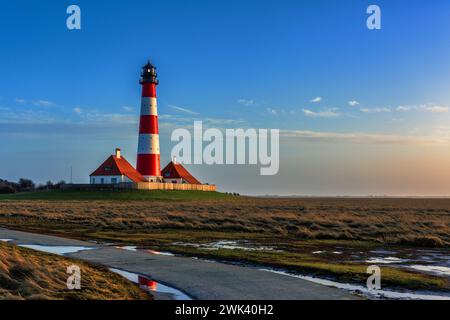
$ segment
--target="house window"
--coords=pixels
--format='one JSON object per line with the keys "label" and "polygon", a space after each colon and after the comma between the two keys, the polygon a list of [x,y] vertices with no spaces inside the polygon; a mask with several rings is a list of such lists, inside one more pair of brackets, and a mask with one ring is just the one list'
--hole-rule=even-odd
{"label": "house window", "polygon": [[172,183],[176,184],[177,182],[177,180],[172,180]]}
{"label": "house window", "polygon": [[117,178],[111,178],[111,182],[112,184],[116,184],[117,182]]}
{"label": "house window", "polygon": [[92,183],[95,184],[95,178],[92,178]]}
{"label": "house window", "polygon": [[104,184],[104,178],[101,178],[101,184]]}

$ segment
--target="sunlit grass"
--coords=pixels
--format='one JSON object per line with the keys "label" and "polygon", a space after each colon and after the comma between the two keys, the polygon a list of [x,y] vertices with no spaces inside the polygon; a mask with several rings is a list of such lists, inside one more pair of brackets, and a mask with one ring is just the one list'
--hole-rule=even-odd
{"label": "sunlit grass", "polygon": [[[55,255],[40,252],[7,244],[0,243],[0,299],[9,299],[70,300],[126,300],[133,299],[146,300],[151,297],[135,285],[127,280],[103,267],[90,265],[84,262]],[[74,264],[81,268],[81,290],[68,290],[67,285],[67,267]]]}
{"label": "sunlit grass", "polygon": [[[332,251],[339,247],[357,252],[367,252],[375,248],[390,248],[433,247],[448,248],[450,241],[450,199],[442,199],[266,199],[231,196],[225,195],[225,199],[183,200],[172,201],[174,193],[171,200],[157,198],[135,201],[76,200],[72,201],[16,200],[0,201],[0,225],[11,228],[75,238],[143,246],[154,249],[167,250],[186,255],[283,268],[301,273],[313,274],[361,284],[365,284],[367,263],[353,261],[349,258],[313,255],[313,251],[323,250]],[[382,269],[384,285],[416,289],[440,289],[449,290],[450,286],[448,279],[385,265]],[[175,242],[206,243],[219,240],[246,240],[258,245],[276,247],[280,252],[229,250],[204,250],[191,247],[174,245]]]}

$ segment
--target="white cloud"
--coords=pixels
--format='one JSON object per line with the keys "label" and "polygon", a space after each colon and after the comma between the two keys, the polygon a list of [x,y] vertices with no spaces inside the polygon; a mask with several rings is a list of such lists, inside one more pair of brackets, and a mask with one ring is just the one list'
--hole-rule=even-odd
{"label": "white cloud", "polygon": [[245,123],[246,121],[237,119],[233,119],[213,118],[206,118],[204,119],[196,119],[202,121],[207,125],[214,125],[218,126],[223,125],[241,125]]}
{"label": "white cloud", "polygon": [[413,108],[410,106],[398,106],[396,109],[397,111],[402,112],[410,111]]}
{"label": "white cloud", "polygon": [[242,98],[237,100],[238,103],[244,106],[251,106],[255,105],[255,101],[254,100],[246,99],[245,99]]}
{"label": "white cloud", "polygon": [[136,109],[133,107],[127,106],[123,106],[122,109],[128,112],[132,112]]}
{"label": "white cloud", "polygon": [[323,98],[319,96],[317,97],[313,98],[315,99],[310,100],[310,102],[317,103],[321,102],[323,99]]}
{"label": "white cloud", "polygon": [[81,114],[82,110],[82,109],[78,107],[74,107],[76,108],[73,108],[73,111],[77,114]]}
{"label": "white cloud", "polygon": [[384,113],[393,111],[389,108],[384,107],[380,108],[361,108],[360,111],[366,113]]}
{"label": "white cloud", "polygon": [[48,107],[56,106],[57,105],[53,102],[46,100],[36,100],[38,101],[33,101],[33,103],[35,106]]}
{"label": "white cloud", "polygon": [[449,108],[444,106],[432,105],[434,106],[426,106],[424,109],[427,111],[435,113],[445,113],[449,111]]}
{"label": "white cloud", "polygon": [[247,122],[246,121],[238,119],[213,118],[201,118],[197,117],[183,116],[167,114],[162,114],[159,116],[160,122],[161,125],[172,123],[185,126],[188,125],[192,125],[194,121],[202,121],[204,125],[208,126],[213,125],[217,126],[224,125],[241,125]]}
{"label": "white cloud", "polygon": [[[100,123],[103,125],[114,125],[119,124],[123,125],[136,124],[139,118],[133,114],[111,113],[105,113],[94,110],[88,111],[84,111],[80,108],[74,108],[73,110],[80,115],[84,123]],[[80,113],[76,112],[79,111]]]}
{"label": "white cloud", "polygon": [[415,110],[416,111],[422,111],[436,113],[445,113],[449,111],[449,107],[445,106],[437,105],[430,103],[427,104],[417,105],[402,106],[398,106],[395,111],[403,112]]}
{"label": "white cloud", "polygon": [[16,97],[15,102],[19,104],[23,104],[27,101],[26,100],[21,98],[17,98]]}
{"label": "white cloud", "polygon": [[276,115],[278,114],[277,110],[276,110],[272,108],[266,108],[266,111],[272,115]]}
{"label": "white cloud", "polygon": [[353,107],[358,106],[360,103],[359,102],[355,100],[352,100],[348,102],[349,105]]}
{"label": "white cloud", "polygon": [[55,123],[59,120],[54,117],[54,116],[43,110],[34,108],[27,109],[17,108],[12,109],[6,108],[2,108],[2,113],[0,119],[0,123],[5,124],[15,124],[19,125],[38,124]]}
{"label": "white cloud", "polygon": [[327,142],[334,142],[336,141],[354,143],[368,143],[391,144],[425,145],[446,144],[450,144],[450,136],[435,135],[431,136],[398,135],[364,133],[360,132],[347,133],[333,132],[316,131],[302,130],[280,130],[280,137],[295,138],[324,141]]}
{"label": "white cloud", "polygon": [[175,110],[188,114],[195,115],[197,115],[200,114],[189,109],[180,107],[178,106],[173,105],[169,105],[169,107]]}
{"label": "white cloud", "polygon": [[335,108],[330,108],[320,111],[312,111],[308,109],[302,109],[302,110],[305,115],[305,116],[312,117],[332,118],[337,117],[340,115],[338,112],[335,112],[339,109]]}

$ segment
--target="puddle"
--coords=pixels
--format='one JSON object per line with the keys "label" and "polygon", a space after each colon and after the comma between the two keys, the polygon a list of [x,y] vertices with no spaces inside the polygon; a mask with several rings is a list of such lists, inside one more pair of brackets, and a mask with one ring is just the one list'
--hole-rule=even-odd
{"label": "puddle", "polygon": [[365,262],[375,264],[388,264],[399,263],[403,263],[409,261],[409,260],[397,258],[398,257],[376,257],[365,261]]}
{"label": "puddle", "polygon": [[386,290],[370,290],[366,287],[358,285],[354,285],[345,283],[341,283],[329,280],[307,276],[300,275],[288,273],[287,272],[268,269],[258,269],[260,270],[297,278],[298,278],[315,283],[331,287],[342,289],[349,291],[355,292],[359,292],[363,293],[366,297],[378,299],[399,299],[422,300],[450,300],[450,295],[443,295],[429,294],[425,292],[421,293],[417,292],[414,293],[410,292],[398,292]]}
{"label": "puddle", "polygon": [[36,245],[18,244],[18,246],[44,252],[62,255],[79,252],[80,251],[96,249],[96,247],[92,247],[72,246],[52,246]]}
{"label": "puddle", "polygon": [[450,276],[450,268],[448,267],[439,266],[425,265],[409,265],[409,267],[415,270],[422,271],[434,274],[446,276]]}
{"label": "puddle", "polygon": [[320,254],[325,252],[327,251],[316,251],[312,252],[312,254]]}
{"label": "puddle", "polygon": [[442,277],[450,277],[450,251],[445,249],[430,249],[408,248],[397,248],[394,250],[386,250],[382,248],[365,252],[355,252],[350,249],[346,252],[347,262],[364,262],[370,264],[390,264],[394,267],[412,270],[422,273],[431,274]]}
{"label": "puddle", "polygon": [[158,255],[171,256],[176,256],[172,253],[168,252],[164,252],[158,251],[147,249],[148,250],[144,250],[152,254]]}
{"label": "puddle", "polygon": [[136,251],[134,252],[141,251],[146,252],[152,254],[157,255],[174,256],[174,254],[169,252],[165,252],[148,249],[138,249],[137,246],[116,246],[116,248],[131,251]]}
{"label": "puddle", "polygon": [[249,242],[245,240],[231,241],[233,240],[222,240],[209,243],[203,243],[201,244],[197,243],[174,242],[173,245],[182,246],[186,246],[193,247],[206,250],[216,250],[223,249],[234,250],[257,251],[263,251],[282,252],[282,250],[278,250],[272,247],[266,246],[261,246],[253,245]]}
{"label": "puddle", "polygon": [[191,259],[198,260],[210,263],[215,263],[218,261],[203,258],[195,257],[190,257],[193,258]]}
{"label": "puddle", "polygon": [[[394,251],[380,249],[378,250],[373,250],[369,252],[377,254],[381,254],[392,255],[397,253]],[[359,252],[362,253],[364,252]]]}
{"label": "puddle", "polygon": [[137,247],[135,246],[116,246],[116,248],[130,251],[137,251]]}
{"label": "puddle", "polygon": [[140,285],[140,287],[145,287],[144,289],[151,291],[169,294],[173,296],[175,300],[193,300],[189,296],[182,292],[178,290],[173,288],[149,279],[138,274],[114,268],[110,268],[110,270],[118,274],[135,283]]}

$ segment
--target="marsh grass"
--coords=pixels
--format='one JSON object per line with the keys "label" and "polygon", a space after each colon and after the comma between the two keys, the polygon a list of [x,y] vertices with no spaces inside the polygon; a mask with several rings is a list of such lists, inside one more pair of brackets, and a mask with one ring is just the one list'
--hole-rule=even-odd
{"label": "marsh grass", "polygon": [[386,244],[395,244],[428,247],[450,247],[450,199],[348,199],[344,198],[278,199],[243,198],[237,197],[232,200],[189,200],[105,201],[44,201],[40,200],[0,201],[0,224],[8,226],[32,226],[47,225],[51,230],[60,229],[79,229],[93,231],[106,231],[146,233],[164,229],[191,231],[259,234],[271,236],[281,236],[293,239],[327,239],[361,241],[370,241]]}
{"label": "marsh grass", "polygon": [[[340,246],[362,251],[381,246],[385,248],[400,246],[406,248],[419,247],[448,249],[450,245],[450,199],[387,199],[315,198],[296,199],[233,197],[232,201],[215,199],[191,200],[103,201],[52,201],[34,200],[0,201],[0,225],[10,228],[84,239],[95,239],[107,242],[115,242],[172,251],[183,254],[235,262],[251,263],[334,277],[339,280],[360,282],[367,278],[366,264],[336,258],[312,256],[311,252]],[[383,265],[383,284],[411,288],[449,290],[449,280]],[[210,251],[172,245],[176,242],[206,243],[223,239],[234,240],[248,240],[255,244],[275,247],[283,252],[251,252],[239,250],[222,250]]]}
{"label": "marsh grass", "polygon": [[[79,261],[2,243],[0,243],[0,299],[13,300],[87,300],[136,300],[147,300],[151,298],[148,294],[141,290],[134,284],[103,267],[95,266]],[[66,283],[68,275],[65,270],[73,263],[81,267],[81,290],[68,290]]]}

